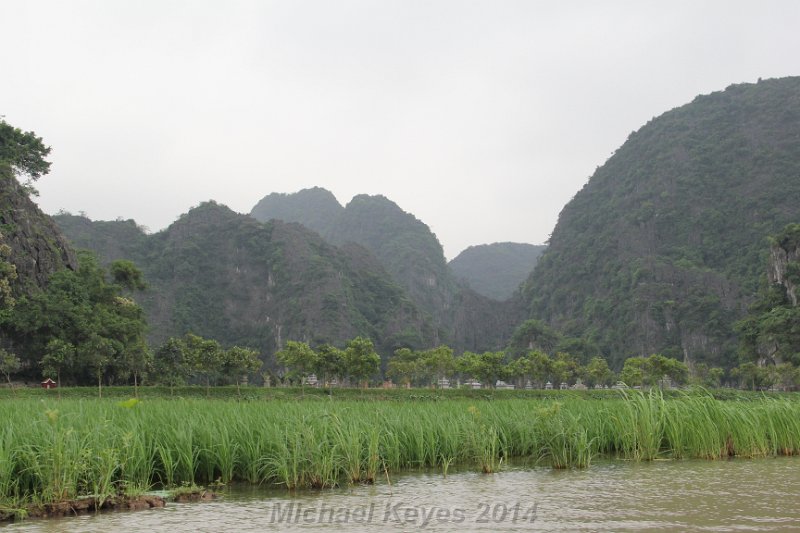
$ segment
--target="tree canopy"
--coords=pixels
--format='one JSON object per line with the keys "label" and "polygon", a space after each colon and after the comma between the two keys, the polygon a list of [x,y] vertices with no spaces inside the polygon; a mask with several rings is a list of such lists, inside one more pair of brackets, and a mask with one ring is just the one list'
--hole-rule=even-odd
{"label": "tree canopy", "polygon": [[33,182],[49,172],[50,163],[44,159],[49,155],[51,148],[45,145],[40,137],[36,136],[32,131],[25,132],[9,124],[4,120],[0,119],[0,163],[4,163],[10,166],[16,174],[25,176]]}

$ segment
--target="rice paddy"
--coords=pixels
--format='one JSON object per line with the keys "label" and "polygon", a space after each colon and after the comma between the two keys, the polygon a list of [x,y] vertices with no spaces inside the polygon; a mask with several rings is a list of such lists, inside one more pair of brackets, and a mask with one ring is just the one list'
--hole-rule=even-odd
{"label": "rice paddy", "polygon": [[288,489],[323,488],[347,484],[390,482],[393,473],[414,469],[439,469],[445,476],[452,465],[493,473],[510,461],[564,468],[586,468],[598,457],[645,461],[661,458],[759,457],[800,454],[800,402],[792,396],[781,398],[752,398],[745,401],[721,401],[702,393],[666,398],[659,392],[634,392],[607,399],[451,399],[415,402],[336,400],[231,401],[195,399],[98,400],[12,399],[0,401],[0,511],[91,495],[100,498],[117,493],[134,494],[152,489],[197,484],[241,482],[284,486]]}

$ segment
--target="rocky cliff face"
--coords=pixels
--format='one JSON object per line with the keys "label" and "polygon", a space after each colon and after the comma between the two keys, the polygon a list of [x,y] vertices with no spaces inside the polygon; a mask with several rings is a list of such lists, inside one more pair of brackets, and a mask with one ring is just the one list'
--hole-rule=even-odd
{"label": "rocky cliff face", "polygon": [[10,168],[0,165],[0,231],[3,243],[9,246],[10,252],[7,261],[16,267],[17,280],[11,285],[16,294],[28,293],[36,287],[42,287],[52,273],[65,268],[77,269],[77,258],[68,243],[49,216],[45,215],[31,199],[13,175]]}
{"label": "rocky cliff face", "polygon": [[796,224],[789,227],[779,239],[771,243],[769,265],[767,273],[769,282],[783,286],[792,306],[796,307],[798,303],[798,286],[800,282],[800,224]]}

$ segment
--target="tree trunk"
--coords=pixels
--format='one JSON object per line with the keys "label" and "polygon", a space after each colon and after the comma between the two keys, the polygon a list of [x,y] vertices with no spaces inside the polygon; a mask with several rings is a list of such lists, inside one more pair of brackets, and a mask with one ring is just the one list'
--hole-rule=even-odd
{"label": "tree trunk", "polygon": [[102,398],[102,375],[99,375],[98,378],[98,390],[99,398]]}
{"label": "tree trunk", "polygon": [[138,384],[137,373],[135,372],[133,373],[134,379],[134,395],[138,400]]}
{"label": "tree trunk", "polygon": [[61,392],[60,373],[60,368],[58,368],[57,373],[57,380],[56,385],[58,397],[59,401],[61,398]]}

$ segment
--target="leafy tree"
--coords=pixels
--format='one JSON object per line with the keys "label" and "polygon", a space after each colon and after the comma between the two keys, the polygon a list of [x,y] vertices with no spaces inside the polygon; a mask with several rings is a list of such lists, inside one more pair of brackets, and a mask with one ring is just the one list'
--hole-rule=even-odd
{"label": "leafy tree", "polygon": [[690,382],[697,385],[710,388],[716,388],[720,386],[725,373],[723,369],[719,367],[710,367],[705,363],[702,362],[694,364],[691,371]]}
{"label": "leafy tree", "polygon": [[[122,296],[120,286],[109,282],[105,271],[98,264],[94,256],[87,252],[79,252],[79,266],[76,271],[64,270],[52,274],[44,290],[19,300],[12,315],[5,321],[5,325],[20,347],[19,352],[26,357],[30,366],[34,367],[40,364],[38,357],[47,352],[47,344],[54,339],[58,339],[75,347],[78,356],[75,360],[75,364],[61,368],[70,370],[74,378],[79,384],[97,380],[97,364],[104,358],[93,353],[94,349],[102,344],[107,359],[103,364],[103,374],[99,378],[129,372],[125,367],[128,352],[143,344],[146,324],[143,311],[133,300]],[[106,345],[112,346],[108,351]]]}
{"label": "leafy tree", "polygon": [[625,360],[620,376],[621,381],[630,387],[639,386],[643,384],[645,373],[644,367],[646,363],[645,359],[640,357],[633,357]]}
{"label": "leafy tree", "polygon": [[44,159],[51,151],[50,147],[45,146],[41,138],[36,136],[33,132],[25,132],[8,124],[0,118],[0,161],[10,166],[16,174],[26,176],[33,182],[49,172],[50,163]]}
{"label": "leafy tree", "polygon": [[120,286],[130,291],[139,290],[144,290],[147,286],[142,273],[133,262],[126,260],[117,260],[112,263],[110,267],[110,273],[114,282]]}
{"label": "leafy tree", "polygon": [[455,361],[453,355],[453,350],[447,346],[442,345],[424,352],[420,355],[420,362],[427,378],[435,381],[446,377],[453,372],[455,365]]}
{"label": "leafy tree", "polygon": [[256,350],[235,346],[225,352],[224,361],[225,374],[236,381],[237,389],[237,393],[240,394],[240,384],[242,376],[257,372],[261,367],[263,363],[259,358],[259,354]]}
{"label": "leafy tree", "polygon": [[143,340],[134,344],[122,352],[121,370],[129,373],[133,376],[134,382],[134,395],[138,398],[138,385],[149,372],[153,369],[154,361],[154,354]]}
{"label": "leafy tree", "polygon": [[688,367],[680,361],[658,354],[654,354],[646,358],[640,357],[629,358],[625,361],[620,378],[629,386],[640,385],[656,386],[666,375],[674,384],[680,384],[685,383],[688,377]]}
{"label": "leafy tree", "polygon": [[680,384],[685,383],[688,377],[688,367],[682,362],[672,358],[665,357],[659,354],[654,354],[645,359],[646,363],[643,368],[645,371],[645,382],[653,387],[665,376],[669,378],[673,383]]}
{"label": "leafy tree", "polygon": [[183,341],[177,338],[169,338],[165,343],[160,346],[156,352],[154,364],[158,381],[162,383],[167,384],[170,388],[171,396],[174,392],[174,386],[186,384],[185,383],[191,372],[191,361],[188,360],[187,348]]}
{"label": "leafy tree", "polygon": [[302,390],[307,376],[311,374],[317,366],[318,362],[318,355],[307,343],[296,341],[288,341],[285,348],[276,353],[277,360],[300,378]]}
{"label": "leafy tree", "polygon": [[333,378],[340,378],[344,375],[343,360],[344,355],[343,351],[329,344],[322,344],[317,349],[317,365],[315,369],[316,372],[323,383],[330,383]]}
{"label": "leafy tree", "polygon": [[76,349],[71,343],[58,339],[52,339],[46,346],[44,355],[40,363],[43,370],[43,374],[47,377],[55,377],[60,398],[61,378],[62,369],[69,367],[74,364]]}
{"label": "leafy tree", "polygon": [[766,368],[759,366],[753,362],[748,361],[731,370],[731,377],[738,380],[740,387],[755,390],[769,385],[769,377]]}
{"label": "leafy tree", "polygon": [[102,398],[102,383],[104,375],[114,360],[114,356],[118,353],[114,341],[96,334],[92,334],[90,338],[78,347],[78,358],[85,366],[91,370],[97,381],[98,387],[98,397]]}
{"label": "leafy tree", "polygon": [[343,361],[347,374],[357,382],[366,382],[367,379],[378,371],[380,367],[380,358],[375,351],[373,343],[370,339],[359,336],[349,342],[344,352],[344,356]]}
{"label": "leafy tree", "polygon": [[535,350],[528,353],[527,358],[529,362],[531,378],[540,385],[540,388],[544,387],[545,383],[552,374],[553,370],[553,361],[547,354],[541,351]]}
{"label": "leafy tree", "polygon": [[603,385],[610,385],[614,378],[614,374],[609,367],[607,361],[601,357],[593,357],[589,362],[585,370],[585,374],[587,378],[587,386],[593,386],[598,384]]}
{"label": "leafy tree", "polygon": [[480,355],[473,352],[465,351],[462,355],[455,360],[455,370],[465,377],[478,380],[478,376],[480,373]]}
{"label": "leafy tree", "polygon": [[19,358],[12,353],[10,353],[4,349],[0,348],[0,373],[4,374],[10,387],[12,386],[11,380],[10,376],[21,368],[21,362]]}
{"label": "leafy tree", "polygon": [[418,374],[419,370],[420,353],[407,348],[400,348],[395,351],[392,357],[388,359],[386,376],[409,387]]}
{"label": "leafy tree", "polygon": [[530,319],[521,324],[514,332],[510,341],[508,350],[512,357],[524,354],[532,350],[538,350],[547,353],[552,353],[561,339],[559,333],[543,322],[539,320]]}
{"label": "leafy tree", "polygon": [[193,334],[189,333],[184,336],[183,342],[186,348],[186,355],[191,367],[196,375],[205,381],[207,396],[210,396],[210,386],[212,379],[215,379],[221,373],[224,362],[224,352],[219,343],[215,340],[206,339]]}
{"label": "leafy tree", "polygon": [[570,383],[578,374],[580,366],[576,358],[570,354],[559,352],[554,359],[552,365],[552,371],[555,382],[553,383]]}
{"label": "leafy tree", "polygon": [[462,373],[481,382],[485,387],[493,388],[497,380],[505,377],[506,372],[505,357],[505,353],[500,351],[496,352],[487,351],[481,354],[477,354],[470,352],[466,352],[457,360],[456,367]]}

